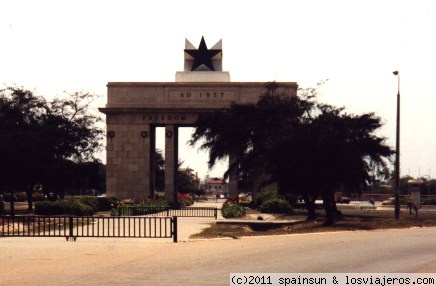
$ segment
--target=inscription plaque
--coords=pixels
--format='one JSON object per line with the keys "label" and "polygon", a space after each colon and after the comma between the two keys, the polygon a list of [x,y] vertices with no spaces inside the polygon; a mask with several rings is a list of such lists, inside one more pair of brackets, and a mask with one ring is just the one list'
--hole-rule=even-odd
{"label": "inscription plaque", "polygon": [[168,100],[171,101],[212,101],[216,100],[223,101],[235,101],[237,92],[232,90],[210,90],[204,89],[206,90],[168,90]]}

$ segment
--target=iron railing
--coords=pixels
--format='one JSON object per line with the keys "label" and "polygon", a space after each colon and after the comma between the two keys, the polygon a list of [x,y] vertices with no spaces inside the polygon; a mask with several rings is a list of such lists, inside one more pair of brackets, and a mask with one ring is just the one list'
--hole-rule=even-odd
{"label": "iron railing", "polygon": [[177,242],[177,217],[160,216],[160,217],[93,217],[88,216],[84,217],[66,216],[0,216],[0,237],[65,237],[67,240],[72,239],[76,240],[77,237],[99,237],[138,238],[173,238],[173,242]]}
{"label": "iron railing", "polygon": [[212,217],[217,219],[218,209],[213,207],[182,207],[178,208],[160,207],[153,207],[131,206],[120,206],[117,210],[118,216],[165,216],[188,217]]}

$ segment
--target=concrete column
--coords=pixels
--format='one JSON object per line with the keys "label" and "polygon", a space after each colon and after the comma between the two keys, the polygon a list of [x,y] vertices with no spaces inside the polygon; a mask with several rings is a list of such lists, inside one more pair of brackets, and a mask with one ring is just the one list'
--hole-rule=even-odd
{"label": "concrete column", "polygon": [[152,151],[152,146],[151,142],[152,136],[149,124],[141,126],[140,136],[142,141],[139,145],[139,151],[138,149],[139,157],[139,168],[138,181],[143,184],[140,186],[141,190],[141,195],[144,194],[145,198],[149,197],[151,193],[151,182],[150,178],[151,170],[151,152],[154,152],[154,146]]}
{"label": "concrete column", "polygon": [[165,128],[165,198],[168,202],[173,203],[177,203],[178,200],[177,195],[177,185],[178,163],[178,127],[173,125],[166,125]]}
{"label": "concrete column", "polygon": [[[229,174],[229,196],[233,199],[237,198],[238,194],[238,183],[237,170],[233,171]],[[229,165],[231,165],[236,162],[236,158],[234,155],[230,155],[229,158]]]}
{"label": "concrete column", "polygon": [[116,196],[117,181],[116,158],[117,153],[115,149],[115,144],[114,140],[115,140],[116,131],[115,130],[116,126],[108,124],[107,123],[106,144],[106,192],[108,196]]}
{"label": "concrete column", "polygon": [[107,194],[115,196],[119,199],[140,199],[144,197],[148,197],[150,190],[150,181],[149,177],[150,171],[150,126],[147,124],[108,124],[107,143]]}

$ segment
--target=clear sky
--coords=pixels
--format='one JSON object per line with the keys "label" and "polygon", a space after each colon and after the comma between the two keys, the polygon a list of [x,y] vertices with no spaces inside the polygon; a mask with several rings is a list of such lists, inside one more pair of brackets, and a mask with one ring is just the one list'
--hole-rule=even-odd
{"label": "clear sky", "polygon": [[[50,100],[64,91],[91,91],[103,96],[99,106],[104,106],[107,81],[175,81],[175,71],[183,71],[183,50],[186,37],[197,47],[203,35],[209,48],[219,40],[223,39],[223,70],[230,72],[232,81],[296,81],[302,88],[313,87],[321,80],[330,79],[319,92],[321,101],[344,107],[352,113],[374,112],[382,118],[385,124],[380,132],[392,147],[395,142],[395,129],[397,78],[391,73],[398,68],[401,78],[401,175],[436,177],[436,86],[435,82],[436,50],[436,1],[372,0],[336,1],[321,0],[249,1],[210,1],[204,0],[164,1],[87,1],[1,0],[0,5],[0,83],[7,85],[14,83],[32,90]],[[191,131],[183,129],[180,142],[182,160],[203,178],[207,171],[207,155],[183,146]],[[222,176],[222,167],[209,173],[213,176]]]}

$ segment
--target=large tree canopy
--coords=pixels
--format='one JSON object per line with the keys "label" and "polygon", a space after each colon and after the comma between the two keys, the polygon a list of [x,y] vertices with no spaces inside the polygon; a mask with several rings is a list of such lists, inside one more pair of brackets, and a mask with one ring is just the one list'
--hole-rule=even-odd
{"label": "large tree canopy", "polygon": [[336,207],[333,195],[335,191],[345,188],[351,191],[357,191],[369,181],[371,168],[375,166],[384,167],[386,158],[390,157],[392,150],[385,143],[385,139],[376,135],[375,131],[381,127],[381,120],[372,113],[357,115],[345,113],[344,109],[320,103],[316,98],[316,89],[305,90],[300,96],[292,96],[285,94],[274,94],[274,88],[270,88],[269,92],[261,97],[257,103],[244,105],[234,104],[228,110],[221,110],[200,116],[191,143],[194,144],[201,139],[205,140],[201,147],[210,150],[209,167],[213,166],[217,160],[233,155],[236,159],[225,175],[237,170],[239,175],[256,179],[260,186],[276,182],[280,192],[302,195],[306,202],[310,219],[316,217],[313,204],[317,196],[322,195],[327,216],[328,223],[332,223]]}
{"label": "large tree canopy", "polygon": [[[42,184],[46,191],[50,186],[55,187],[59,184],[59,178],[68,178],[74,164],[98,161],[95,156],[101,145],[103,130],[96,125],[100,119],[97,115],[90,114],[90,104],[96,99],[96,95],[80,92],[70,94],[63,98],[57,98],[51,102],[47,102],[43,97],[34,95],[31,91],[16,87],[11,87],[0,91],[0,191],[23,190],[31,190],[34,184]],[[65,186],[69,182],[63,180]]]}

